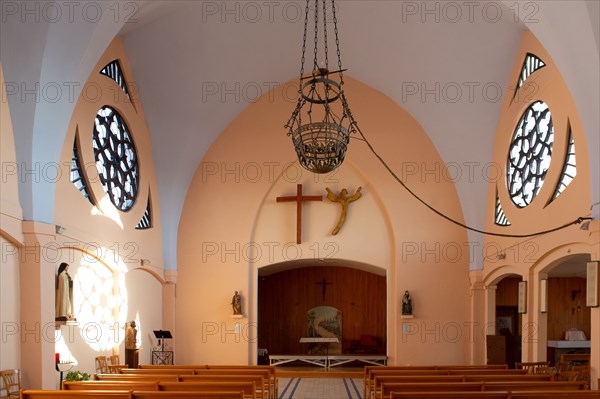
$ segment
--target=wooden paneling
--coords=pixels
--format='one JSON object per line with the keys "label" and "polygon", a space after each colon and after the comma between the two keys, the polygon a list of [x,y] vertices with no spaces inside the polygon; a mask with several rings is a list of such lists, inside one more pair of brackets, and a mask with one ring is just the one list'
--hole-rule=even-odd
{"label": "wooden paneling", "polygon": [[[299,344],[299,339],[307,335],[307,311],[316,306],[333,306],[342,311],[342,349],[346,354],[351,349],[352,341],[359,340],[361,335],[376,336],[380,342],[381,354],[385,354],[386,314],[386,277],[348,267],[305,267],[259,277],[258,292],[258,347],[267,349],[270,354],[302,354],[307,352],[306,344]],[[326,286],[325,300],[323,300],[323,287],[320,283],[324,279],[332,284]]]}
{"label": "wooden paneling", "polygon": [[589,340],[591,325],[591,316],[590,309],[586,307],[586,279],[582,278],[548,278],[548,312],[547,316],[548,332],[548,340],[563,340],[565,337],[565,331],[571,328],[576,328],[583,331]]}
{"label": "wooden paneling", "polygon": [[497,284],[496,295],[496,306],[518,306],[518,283],[523,279],[519,278],[508,277],[503,279]]}

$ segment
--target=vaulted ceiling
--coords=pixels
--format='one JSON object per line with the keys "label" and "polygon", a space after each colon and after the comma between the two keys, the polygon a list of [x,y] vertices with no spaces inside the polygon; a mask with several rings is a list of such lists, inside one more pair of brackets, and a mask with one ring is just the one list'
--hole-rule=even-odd
{"label": "vaulted ceiling", "polygon": [[[151,133],[158,179],[166,268],[176,267],[177,228],[185,195],[192,177],[205,152],[223,130],[255,97],[298,76],[305,2],[222,1],[136,1],[133,8],[121,8],[121,16],[133,12],[132,19],[103,19],[95,24],[42,21],[2,21],[0,54],[7,82],[84,81],[101,54],[116,35],[122,36]],[[599,201],[598,170],[600,89],[598,1],[552,1],[530,2],[498,1],[465,2],[369,1],[338,1],[338,14],[342,55],[347,74],[384,93],[411,113],[423,127],[446,163],[483,165],[492,159],[492,146],[503,97],[524,30],[530,29],[548,50],[561,71],[577,103],[588,139],[592,172],[593,203]],[[58,161],[73,104],[24,103],[13,96],[10,100],[19,162]],[[457,186],[467,224],[484,227],[487,183],[482,175],[473,180],[459,178]],[[53,187],[23,183],[20,190],[25,216],[30,219],[51,222],[53,217],[37,197]],[[281,115],[282,130],[273,134],[286,134],[283,125],[290,115]],[[103,4],[105,14],[114,16],[114,10]],[[290,161],[294,157],[290,143]],[[482,238],[470,236],[473,242]]]}

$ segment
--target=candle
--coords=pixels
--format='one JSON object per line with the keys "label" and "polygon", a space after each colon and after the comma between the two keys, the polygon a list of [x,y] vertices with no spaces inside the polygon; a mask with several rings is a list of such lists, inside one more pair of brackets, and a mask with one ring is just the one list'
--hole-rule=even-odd
{"label": "candle", "polygon": [[56,364],[60,363],[60,353],[55,353],[55,363],[58,363]]}

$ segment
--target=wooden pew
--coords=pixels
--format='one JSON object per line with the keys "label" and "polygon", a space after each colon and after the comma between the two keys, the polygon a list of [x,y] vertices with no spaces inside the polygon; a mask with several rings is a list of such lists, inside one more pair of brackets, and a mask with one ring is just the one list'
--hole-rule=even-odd
{"label": "wooden pew", "polygon": [[72,391],[56,390],[25,390],[21,392],[20,399],[244,399],[243,391],[237,392],[233,391],[229,392],[222,391],[222,392],[207,391],[203,392],[176,392],[154,391],[112,391],[98,390],[86,391],[76,390]]}
{"label": "wooden pew", "polygon": [[516,391],[510,392],[494,391],[472,392],[393,392],[388,399],[600,399],[600,391],[578,390],[576,391],[530,391],[524,392]]}
{"label": "wooden pew", "polygon": [[179,381],[179,375],[175,374],[93,374],[93,380],[102,381],[126,381],[151,382],[170,381],[175,382]]}
{"label": "wooden pew", "polygon": [[132,399],[243,399],[244,395],[243,392],[213,392],[209,391],[203,392],[182,392],[160,391],[153,392],[148,391],[144,392],[133,392]]}
{"label": "wooden pew", "polygon": [[583,390],[585,386],[585,383],[581,381],[535,381],[496,381],[492,382],[483,382],[483,390],[490,391],[525,391],[538,390],[536,391],[547,390],[555,391],[564,390]]}
{"label": "wooden pew", "polygon": [[373,379],[375,375],[387,374],[406,375],[421,375],[472,374],[496,374],[500,373],[519,374],[524,374],[526,371],[521,371],[509,370],[507,364],[501,365],[452,365],[442,366],[438,365],[412,366],[365,366],[363,380],[363,397],[368,399],[370,390],[373,386]]}
{"label": "wooden pew", "polygon": [[122,381],[62,381],[62,389],[67,391],[74,390],[109,390],[113,391],[117,390],[132,391],[159,391],[158,382]]}
{"label": "wooden pew", "polygon": [[389,398],[392,392],[473,392],[481,392],[483,384],[478,382],[446,382],[442,383],[381,383],[380,391],[376,397],[377,398]]}
{"label": "wooden pew", "polygon": [[256,384],[253,382],[239,382],[232,381],[228,382],[162,382],[158,384],[160,391],[211,391],[215,392],[222,391],[243,391],[245,398],[249,398],[256,399]]}
{"label": "wooden pew", "polygon": [[509,392],[501,392],[496,392],[393,392],[388,399],[509,399]]}
{"label": "wooden pew", "polygon": [[233,377],[240,375],[257,375],[262,377],[265,381],[262,386],[257,384],[257,387],[263,387],[259,390],[269,392],[271,398],[275,399],[278,395],[277,389],[278,383],[275,373],[275,370],[273,366],[262,367],[252,366],[245,367],[223,366],[214,368],[199,369],[195,369],[195,374],[204,376],[215,375],[225,375]]}
{"label": "wooden pew", "polygon": [[513,369],[452,369],[447,371],[449,375],[459,374],[464,375],[473,374],[482,375],[486,374],[491,375],[526,375],[528,370],[519,369],[521,370]]}
{"label": "wooden pew", "polygon": [[48,390],[22,390],[20,394],[20,399],[132,399],[131,391],[105,391],[101,390],[81,391]]}
{"label": "wooden pew", "polygon": [[600,391],[594,390],[593,391],[587,390],[579,390],[577,391],[533,391],[523,392],[515,391],[511,392],[511,399],[600,399]]}
{"label": "wooden pew", "polygon": [[161,365],[143,364],[139,364],[138,367],[140,369],[193,369],[206,368],[206,365],[179,365],[181,364],[175,365]]}
{"label": "wooden pew", "polygon": [[374,396],[377,398],[384,398],[389,397],[392,392],[429,392],[480,391],[502,391],[506,392],[515,391],[539,391],[546,390],[550,391],[569,390],[582,390],[585,384],[582,382],[565,382],[543,381],[495,381],[493,382],[438,382],[416,383],[383,382]]}
{"label": "wooden pew", "polygon": [[490,381],[488,382],[497,381],[554,381],[553,375],[547,374],[486,374],[484,375],[463,375],[462,377],[464,382],[485,381]]}
{"label": "wooden pew", "polygon": [[[269,381],[265,379],[263,374],[256,373],[258,374],[213,374],[189,375],[183,375],[179,376],[179,382],[229,382],[233,381],[238,382],[254,382],[257,389],[256,396],[266,399],[271,398]],[[266,378],[269,378],[268,374]],[[226,373],[226,371],[222,372]]]}
{"label": "wooden pew", "polygon": [[256,370],[268,370],[270,378],[266,379],[269,381],[269,389],[272,399],[278,397],[278,382],[276,374],[276,367],[271,365],[213,365],[209,364],[199,365],[159,365],[141,364],[138,368],[147,370],[152,369],[152,370],[175,369],[193,369],[197,371],[202,369],[211,370],[251,370],[253,374]]}
{"label": "wooden pew", "polygon": [[414,376],[400,375],[383,375],[375,376],[372,389],[372,393],[378,393],[374,396],[380,397],[381,383],[428,383],[459,382],[489,382],[528,381],[552,381],[552,375],[513,374],[503,375],[483,374],[485,375],[418,375]]}
{"label": "wooden pew", "polygon": [[384,366],[378,367],[370,369],[364,377],[364,385],[363,392],[364,398],[369,398],[372,392],[376,390],[374,383],[376,377],[385,375],[406,376],[439,376],[448,375],[448,370],[436,370],[431,368],[427,369],[418,369],[396,368],[394,367],[388,368]]}
{"label": "wooden pew", "polygon": [[182,375],[189,374],[194,374],[194,368],[174,368],[154,369],[150,369],[128,368],[126,369],[121,369],[121,374],[141,374],[145,375],[160,374]]}
{"label": "wooden pew", "polygon": [[488,370],[497,370],[508,369],[508,365],[506,364],[500,364],[498,365],[452,365],[440,366],[436,366],[436,369],[449,370],[456,369],[460,369],[465,370],[465,369]]}

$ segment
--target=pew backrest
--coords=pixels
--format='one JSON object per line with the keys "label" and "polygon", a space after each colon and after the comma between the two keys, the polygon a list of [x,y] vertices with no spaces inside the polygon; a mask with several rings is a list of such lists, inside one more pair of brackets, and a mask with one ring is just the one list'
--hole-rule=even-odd
{"label": "pew backrest", "polygon": [[76,390],[72,391],[56,390],[22,390],[20,394],[20,399],[131,399],[131,391],[108,391],[100,390],[82,391]]}
{"label": "pew backrest", "polygon": [[63,381],[62,386],[63,390],[71,391],[72,390],[121,390],[134,391],[132,390],[141,391],[158,391],[158,382],[122,381]]}
{"label": "pew backrest", "polygon": [[152,382],[169,381],[179,381],[179,375],[175,374],[94,374],[93,380],[102,381],[133,381],[131,382],[140,381]]}
{"label": "pew backrest", "polygon": [[190,374],[194,374],[194,369],[190,368],[176,368],[154,369],[126,368],[128,369],[121,369],[121,374],[140,374],[144,375],[161,374],[171,374],[179,375]]}
{"label": "pew backrest", "polygon": [[151,392],[133,392],[132,399],[243,399],[244,395],[242,391],[237,392],[233,391],[229,392],[209,391],[201,392],[181,392],[163,391]]}
{"label": "pew backrest", "polygon": [[524,391],[539,390],[537,391],[546,390],[556,391],[563,390],[583,390],[585,386],[585,383],[580,381],[505,381],[493,381],[491,382],[483,382],[484,390],[489,391],[493,390],[500,391]]}
{"label": "pew backrest", "polygon": [[162,382],[158,384],[160,391],[237,391],[243,391],[244,397],[256,399],[257,388],[255,382],[244,382],[228,381],[226,382]]}

